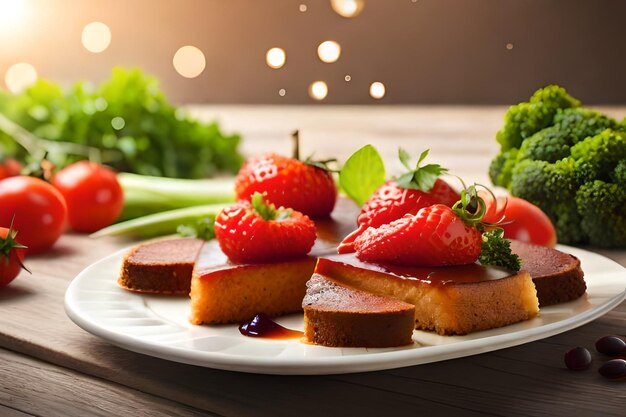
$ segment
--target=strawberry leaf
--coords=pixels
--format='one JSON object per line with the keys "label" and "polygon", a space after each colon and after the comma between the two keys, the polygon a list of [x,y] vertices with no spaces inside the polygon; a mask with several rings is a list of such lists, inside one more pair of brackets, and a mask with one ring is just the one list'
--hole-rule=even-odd
{"label": "strawberry leaf", "polygon": [[416,170],[419,169],[419,166],[422,161],[426,158],[429,153],[429,149],[428,149],[424,151],[420,154],[420,156],[416,165]]}
{"label": "strawberry leaf", "polygon": [[411,172],[404,174],[394,180],[399,187],[407,189],[412,188],[412,184],[414,176],[414,172]]}
{"label": "strawberry leaf", "polygon": [[277,209],[274,204],[264,201],[265,195],[258,192],[255,192],[251,197],[251,204],[254,211],[262,218],[267,221],[274,220],[279,221],[284,220],[290,217],[293,211],[292,209],[288,208],[281,207]]}
{"label": "strawberry leaf", "polygon": [[371,145],[366,145],[351,155],[345,163],[339,174],[339,183],[343,191],[354,201],[360,206],[364,204],[374,191],[380,187],[385,182],[386,178],[384,163],[378,151]]}
{"label": "strawberry leaf", "polygon": [[416,169],[413,175],[413,179],[414,187],[405,187],[408,188],[416,188],[421,190],[426,191],[430,190],[434,185],[437,179],[442,171],[440,165],[434,164],[430,164],[423,167]]}
{"label": "strawberry leaf", "polygon": [[427,192],[433,187],[437,179],[442,174],[448,170],[437,164],[428,164],[424,166],[419,166],[425,159],[428,156],[429,150],[423,151],[420,155],[414,170],[410,166],[410,155],[403,149],[399,147],[399,158],[401,162],[409,171],[409,172],[394,180],[402,188],[411,189],[415,189]]}
{"label": "strawberry leaf", "polygon": [[312,155],[308,157],[303,161],[304,164],[316,167],[325,171],[332,172],[337,172],[337,170],[335,169],[331,169],[329,166],[330,163],[336,163],[337,159],[333,158],[324,160],[315,160],[313,159],[313,155]]}
{"label": "strawberry leaf", "polygon": [[399,158],[402,164],[409,170],[411,170],[410,163],[410,156],[408,152],[402,148],[398,149]]}

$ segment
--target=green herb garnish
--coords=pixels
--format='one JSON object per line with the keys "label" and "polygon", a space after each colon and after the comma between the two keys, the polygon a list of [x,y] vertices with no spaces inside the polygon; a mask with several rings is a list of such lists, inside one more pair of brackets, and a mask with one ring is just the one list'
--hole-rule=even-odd
{"label": "green herb garnish", "polygon": [[343,191],[354,201],[361,207],[376,189],[385,183],[386,177],[384,163],[378,151],[371,145],[366,145],[350,156],[343,166],[339,174],[339,184]]}
{"label": "green herb garnish", "polygon": [[178,234],[183,237],[192,237],[197,238],[208,241],[214,239],[215,237],[214,227],[215,219],[214,217],[204,217],[192,223],[178,226],[177,231]]}
{"label": "green herb garnish", "polygon": [[521,260],[519,256],[511,252],[509,240],[504,238],[504,230],[500,228],[496,228],[482,234],[483,242],[479,258],[479,262],[484,265],[489,265],[503,267],[513,271],[518,271],[521,266]]}

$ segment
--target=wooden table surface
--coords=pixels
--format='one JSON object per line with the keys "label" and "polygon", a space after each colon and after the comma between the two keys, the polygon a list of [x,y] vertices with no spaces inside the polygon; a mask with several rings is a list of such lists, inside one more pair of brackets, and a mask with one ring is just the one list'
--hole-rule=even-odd
{"label": "wooden table surface", "polygon": [[[64,314],[63,295],[71,279],[86,266],[133,242],[110,238],[94,240],[83,235],[67,234],[47,254],[27,259],[32,275],[24,274],[0,292],[0,416],[173,415],[184,416],[201,415],[245,416],[252,415],[377,415],[400,414],[490,416],[624,416],[626,412],[626,382],[612,382],[601,377],[596,370],[605,359],[594,353],[593,368],[582,372],[567,371],[563,364],[563,353],[573,346],[584,346],[593,351],[594,341],[605,334],[626,334],[626,303],[591,323],[553,337],[507,349],[443,362],[376,372],[326,376],[269,376],[222,371],[171,362],[120,349],[78,328]],[[399,145],[416,154],[427,147],[431,149],[430,161],[436,161],[467,180],[487,183],[486,166],[498,150],[493,136],[501,123],[503,107],[266,107],[222,106],[192,108],[200,118],[219,118],[225,131],[239,130],[245,138],[242,149],[248,156],[269,150],[289,152],[291,131],[300,128],[303,155],[314,153],[319,157],[335,156],[342,160],[363,144],[374,143],[386,160],[391,174],[401,169],[395,157]],[[626,266],[626,250],[604,251],[600,252]],[[626,113],[626,108],[603,109],[621,119]]]}

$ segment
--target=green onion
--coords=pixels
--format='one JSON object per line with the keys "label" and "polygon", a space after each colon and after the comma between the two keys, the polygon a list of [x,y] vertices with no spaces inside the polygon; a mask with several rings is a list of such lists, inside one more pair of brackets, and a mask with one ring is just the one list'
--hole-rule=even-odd
{"label": "green onion", "polygon": [[234,202],[234,188],[232,178],[225,178],[201,180],[193,180],[156,177],[125,173],[118,173],[118,179],[124,191],[124,209],[118,221],[123,221],[156,213],[193,206]]}
{"label": "green onion", "polygon": [[152,214],[118,223],[102,229],[90,235],[90,237],[95,238],[107,236],[126,235],[142,238],[148,238],[176,233],[179,226],[198,222],[205,218],[209,218],[214,219],[221,210],[229,204],[217,204],[201,205]]}

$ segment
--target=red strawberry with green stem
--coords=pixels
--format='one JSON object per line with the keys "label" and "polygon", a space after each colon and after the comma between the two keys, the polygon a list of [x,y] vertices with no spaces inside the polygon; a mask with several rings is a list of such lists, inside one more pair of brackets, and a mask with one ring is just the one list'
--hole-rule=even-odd
{"label": "red strawberry with green stem", "polygon": [[460,195],[444,181],[437,177],[448,171],[437,164],[420,165],[428,155],[428,150],[422,152],[414,169],[410,165],[410,155],[400,147],[399,156],[402,164],[410,171],[396,179],[388,181],[372,194],[363,207],[357,221],[359,227],[344,239],[338,249],[339,253],[354,252],[354,241],[359,236],[369,227],[378,227],[398,219],[407,214],[415,214],[421,209],[436,204],[443,204],[450,207],[459,200]]}
{"label": "red strawberry with green stem", "polygon": [[295,158],[290,158],[274,154],[269,154],[252,158],[246,161],[238,173],[235,183],[235,191],[237,200],[249,200],[253,193],[258,192],[266,194],[266,200],[278,206],[289,207],[314,218],[329,216],[333,209],[337,198],[337,189],[331,173],[325,168],[325,164],[330,161],[313,162],[308,158],[305,162],[298,160],[297,131],[294,135],[295,144]]}
{"label": "red strawberry with green stem", "polygon": [[267,203],[261,193],[254,193],[250,201],[241,201],[232,206],[223,209],[216,218],[214,228],[216,237],[222,250],[231,261],[245,263],[261,263],[285,260],[304,256],[311,250],[316,238],[316,231],[315,224],[305,215],[297,211],[281,207],[277,209],[274,204]]}
{"label": "red strawberry with green stem", "polygon": [[509,242],[502,238],[501,229],[483,234],[485,227],[490,226],[482,222],[486,209],[485,201],[477,195],[476,187],[472,186],[461,193],[461,199],[451,208],[442,204],[438,204],[420,209],[415,215],[408,215],[378,228],[370,227],[357,237],[354,243],[357,257],[367,262],[417,266],[437,266],[460,265],[474,263],[480,258],[481,263],[503,266],[515,270],[519,270],[519,258],[510,252]]}

